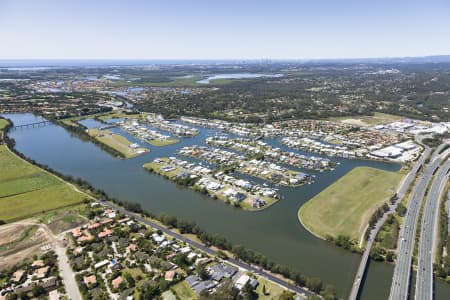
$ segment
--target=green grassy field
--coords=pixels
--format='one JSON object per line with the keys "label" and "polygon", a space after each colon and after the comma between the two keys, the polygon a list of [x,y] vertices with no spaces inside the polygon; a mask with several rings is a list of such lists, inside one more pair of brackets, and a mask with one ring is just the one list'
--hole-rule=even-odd
{"label": "green grassy field", "polygon": [[371,126],[390,123],[393,122],[398,121],[402,119],[402,117],[394,115],[376,112],[375,112],[373,116],[365,116],[343,117],[335,117],[330,119],[330,120],[339,121],[347,123],[356,125]]}
{"label": "green grassy field", "polygon": [[[111,132],[108,130],[89,129],[89,134],[100,142],[110,147],[123,154],[127,158],[132,158],[140,155],[146,152],[149,152],[149,149],[141,147],[133,150],[130,146],[132,144],[129,140],[122,136]],[[139,151],[144,151],[141,153],[137,152]]]}
{"label": "green grassy field", "polygon": [[[284,290],[283,288],[276,284],[261,277],[258,277],[259,286],[256,288],[256,292],[259,300],[274,300],[279,299]],[[264,291],[264,286],[265,288],[265,294]]]}
{"label": "green grassy field", "polygon": [[8,123],[8,121],[4,119],[0,119],[0,130],[4,129],[7,125]]}
{"label": "green grassy field", "polygon": [[189,300],[198,299],[198,298],[195,293],[188,285],[186,281],[182,281],[171,287],[171,289],[176,295],[178,299],[184,299]]}
{"label": "green grassy field", "polygon": [[3,129],[10,123],[5,119],[1,119],[0,117],[0,141],[4,140],[3,139],[4,134]]}
{"label": "green grassy field", "polygon": [[158,140],[160,139],[148,141],[148,143],[154,146],[161,147],[178,143],[179,141],[179,139],[173,138],[168,138],[170,139],[162,140]]}
{"label": "green grassy field", "polygon": [[300,209],[298,215],[301,222],[305,227],[315,234],[323,238],[329,235],[333,237],[340,235],[346,235],[355,240],[359,240],[369,219],[376,209],[389,199],[395,192],[405,173],[404,171],[392,172],[366,167],[357,167],[341,178],[323,191],[307,202]]}
{"label": "green grassy field", "polygon": [[23,160],[7,149],[6,145],[0,145],[0,220],[8,221],[12,221],[28,217],[46,211],[75,204],[81,202],[86,196],[76,191],[75,192],[71,186],[52,175],[29,163]]}

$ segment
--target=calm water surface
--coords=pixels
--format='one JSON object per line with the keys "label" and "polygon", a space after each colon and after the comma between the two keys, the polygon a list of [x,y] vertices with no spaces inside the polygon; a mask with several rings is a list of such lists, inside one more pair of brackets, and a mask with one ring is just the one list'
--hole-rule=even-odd
{"label": "calm water surface", "polygon": [[[339,164],[334,171],[321,173],[301,170],[316,176],[316,183],[295,189],[279,187],[284,199],[266,210],[259,212],[246,212],[176,185],[158,176],[149,173],[141,167],[144,163],[161,156],[173,156],[180,147],[196,144],[200,145],[204,144],[204,138],[217,132],[211,129],[202,129],[199,135],[190,139],[181,139],[180,143],[164,147],[145,146],[151,149],[150,153],[133,159],[125,160],[116,159],[89,142],[81,141],[59,126],[52,125],[44,127],[11,131],[10,136],[16,140],[16,149],[27,156],[51,167],[62,173],[85,179],[97,188],[105,190],[109,195],[123,200],[141,203],[143,207],[155,213],[165,212],[184,219],[194,220],[207,231],[221,234],[235,244],[241,244],[264,254],[278,263],[290,266],[309,276],[318,276],[326,282],[335,285],[341,297],[348,295],[360,256],[341,249],[314,237],[302,227],[297,218],[298,207],[356,166],[369,166],[392,171],[398,170],[401,166],[394,164],[333,158]],[[389,264],[372,263],[370,267],[363,294],[361,299],[385,299],[388,295],[393,269]],[[29,123],[39,118],[29,114],[4,115],[12,120],[16,125]],[[134,142],[143,143],[126,134],[117,127],[113,131],[124,135]],[[438,293],[449,293],[449,287],[437,284]],[[269,144],[287,149],[275,139],[270,139]],[[86,121],[84,125],[93,125],[92,121]]]}

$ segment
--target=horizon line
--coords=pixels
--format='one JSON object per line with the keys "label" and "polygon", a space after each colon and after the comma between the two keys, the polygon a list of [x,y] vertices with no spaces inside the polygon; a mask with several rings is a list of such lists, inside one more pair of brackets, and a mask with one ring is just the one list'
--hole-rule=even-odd
{"label": "horizon line", "polygon": [[254,61],[268,60],[279,61],[308,61],[315,60],[313,61],[328,60],[360,60],[383,59],[395,59],[418,58],[422,58],[443,57],[450,56],[450,52],[447,54],[439,54],[417,55],[393,56],[372,56],[350,57],[337,57],[299,58],[274,58],[270,57],[250,58],[122,58],[118,57],[114,58],[75,58],[71,57],[69,58],[0,58],[0,62],[3,61],[58,61],[56,60],[65,61],[88,61],[92,60],[103,61],[113,60],[130,61],[142,60],[155,61],[170,61],[168,60],[177,61],[237,61],[241,60]]}

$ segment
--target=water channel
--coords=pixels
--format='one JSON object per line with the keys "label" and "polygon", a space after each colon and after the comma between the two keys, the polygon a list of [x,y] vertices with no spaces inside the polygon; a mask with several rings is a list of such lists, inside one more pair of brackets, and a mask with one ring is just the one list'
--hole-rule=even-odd
{"label": "water channel", "polygon": [[[16,140],[16,149],[29,157],[62,173],[85,179],[97,188],[105,190],[109,195],[126,201],[137,202],[154,213],[164,212],[181,218],[195,221],[205,230],[222,235],[235,244],[240,244],[260,252],[276,262],[295,268],[307,276],[316,276],[335,286],[340,296],[344,298],[348,295],[360,257],[314,237],[302,227],[297,218],[297,211],[301,205],[352,169],[358,166],[368,166],[393,171],[397,170],[401,167],[396,164],[368,161],[331,158],[340,163],[333,172],[321,172],[302,171],[316,176],[316,183],[298,188],[279,187],[284,198],[273,206],[260,212],[247,212],[178,186],[158,176],[149,173],[141,167],[144,163],[162,156],[174,156],[178,148],[195,144],[203,146],[205,137],[216,134],[216,130],[201,128],[200,134],[192,138],[182,138],[180,143],[164,147],[156,147],[146,144],[151,152],[133,159],[123,160],[115,158],[91,143],[78,139],[59,126],[51,125],[46,127],[12,130],[9,135]],[[384,263],[371,263],[361,299],[387,299],[394,266]],[[12,120],[15,125],[31,123],[40,118],[30,114],[10,114],[4,116]],[[450,299],[450,286],[439,282],[436,285],[436,299]],[[115,127],[113,130],[125,136],[134,142],[142,143]],[[276,138],[266,141],[275,146],[290,150],[279,143]],[[87,121],[86,125],[95,125],[94,121]]]}

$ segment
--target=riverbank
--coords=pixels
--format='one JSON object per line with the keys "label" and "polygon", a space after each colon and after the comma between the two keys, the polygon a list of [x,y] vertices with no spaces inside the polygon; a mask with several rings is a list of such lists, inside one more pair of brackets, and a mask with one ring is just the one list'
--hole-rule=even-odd
{"label": "riverbank", "polygon": [[302,225],[315,235],[325,240],[329,236],[336,238],[339,236],[346,236],[358,242],[364,233],[364,229],[375,210],[384,203],[390,199],[395,192],[404,175],[404,171],[392,172],[366,167],[357,167],[300,207],[298,213],[298,217]]}

